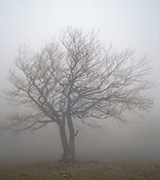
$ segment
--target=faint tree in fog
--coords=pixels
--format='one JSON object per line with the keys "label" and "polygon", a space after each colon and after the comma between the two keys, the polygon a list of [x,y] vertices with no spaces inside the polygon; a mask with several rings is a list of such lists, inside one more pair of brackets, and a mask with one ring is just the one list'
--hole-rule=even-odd
{"label": "faint tree in fog", "polygon": [[[104,119],[113,118],[120,123],[126,122],[125,115],[129,112],[149,111],[153,104],[153,98],[147,94],[147,90],[151,88],[152,84],[148,81],[147,76],[151,69],[148,66],[148,62],[145,56],[138,61],[134,59],[134,51],[127,50],[120,53],[105,48],[98,39],[96,33],[92,32],[85,34],[82,29],[69,27],[62,31],[60,41],[57,42],[53,40],[50,44],[48,44],[37,53],[31,51],[25,47],[20,47],[18,56],[15,62],[15,70],[11,70],[9,79],[13,86],[9,89],[5,91],[6,96],[17,108],[15,113],[10,116],[8,125],[0,125],[4,129],[9,129],[17,133],[27,130],[33,131],[44,127],[50,123],[56,123],[60,134],[63,151],[60,161],[65,162],[74,162],[75,158],[75,138],[79,132],[74,129],[74,122],[79,121],[93,128],[99,128],[99,119]],[[66,133],[66,126],[68,126],[69,132],[69,137]],[[26,111],[22,110],[25,105]]]}

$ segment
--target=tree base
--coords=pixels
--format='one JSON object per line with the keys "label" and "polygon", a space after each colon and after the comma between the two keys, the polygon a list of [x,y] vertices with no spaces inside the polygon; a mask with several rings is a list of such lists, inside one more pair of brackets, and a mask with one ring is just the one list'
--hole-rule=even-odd
{"label": "tree base", "polygon": [[76,161],[73,157],[73,156],[69,154],[67,155],[62,155],[59,161],[59,163],[72,164],[76,163]]}

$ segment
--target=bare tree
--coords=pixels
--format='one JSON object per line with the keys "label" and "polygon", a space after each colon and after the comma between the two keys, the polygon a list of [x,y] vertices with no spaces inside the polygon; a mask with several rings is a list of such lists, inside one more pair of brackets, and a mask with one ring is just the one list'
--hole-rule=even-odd
{"label": "bare tree", "polygon": [[[5,91],[6,96],[12,101],[14,106],[23,107],[27,107],[25,112],[20,110],[10,116],[9,123],[5,126],[0,126],[4,129],[10,129],[16,133],[27,130],[33,131],[42,128],[50,123],[55,123],[58,125],[63,151],[60,161],[65,162],[73,162],[75,159],[75,138],[79,132],[74,130],[74,122],[79,121],[93,128],[99,127],[98,120],[102,119],[113,118],[120,123],[124,123],[128,120],[125,117],[126,113],[131,112],[138,113],[144,111],[149,111],[153,105],[153,98],[147,94],[147,90],[153,87],[146,77],[151,70],[148,66],[148,62],[145,56],[138,61],[134,61],[134,51],[127,50],[121,53],[111,51],[111,48],[106,49],[97,38],[97,34],[93,32],[85,34],[82,29],[68,27],[66,30],[62,31],[60,41],[56,42],[54,41],[43,48],[37,53],[30,51],[25,47],[20,47],[18,57],[15,62],[16,70],[11,70],[9,79],[13,86],[13,88]],[[66,126],[68,126],[69,132],[69,139],[67,139],[66,130]]]}

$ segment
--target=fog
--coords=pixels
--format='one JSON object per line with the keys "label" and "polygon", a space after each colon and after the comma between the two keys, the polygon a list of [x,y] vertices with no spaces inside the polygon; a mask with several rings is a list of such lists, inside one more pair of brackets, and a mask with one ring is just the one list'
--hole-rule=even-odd
{"label": "fog", "polygon": [[[119,51],[129,48],[136,49],[136,54],[138,57],[146,53],[151,60],[151,64],[154,68],[150,78],[156,82],[156,87],[148,92],[155,97],[155,104],[152,110],[143,119],[138,117],[128,116],[128,118],[133,120],[130,124],[120,127],[117,122],[110,119],[101,122],[104,126],[103,130],[99,129],[92,129],[87,127],[82,124],[75,125],[75,129],[80,131],[75,139],[76,147],[76,159],[82,158],[107,160],[118,159],[129,159],[142,158],[155,159],[160,158],[160,92],[160,71],[159,73],[160,64],[160,1],[156,0],[133,0],[129,1],[121,0],[110,1],[96,0],[93,1],[89,0],[76,1],[72,0],[65,1],[51,0],[40,0],[36,1],[26,0],[22,1],[18,0],[13,1],[8,0],[0,2],[0,81],[1,85],[0,90],[0,121],[6,121],[6,116],[12,109],[3,96],[2,90],[9,87],[9,83],[7,79],[8,70],[12,67],[20,45],[25,44],[29,45],[32,49],[37,50],[53,37],[59,34],[60,29],[64,28],[68,25],[79,26],[83,27],[87,31],[92,29],[100,31],[99,36],[103,43],[107,46],[112,43],[113,48]],[[41,130],[34,132],[28,132],[22,133],[18,136],[14,136],[8,132],[0,132],[0,161],[21,160],[25,161],[30,160],[56,159],[58,160],[62,153],[62,149],[58,129],[56,125],[52,124]]]}
{"label": "fog", "polygon": [[[79,133],[76,139],[76,159],[93,159],[104,160],[127,159],[155,159],[160,158],[160,130],[159,132],[160,122],[154,120],[154,124],[152,119],[148,120],[145,119],[138,122],[130,124],[125,127],[120,127],[115,123],[105,123],[105,125],[108,124],[104,130],[93,130],[82,126],[76,128],[79,129]],[[6,133],[1,135],[0,143],[1,143],[0,159],[4,161],[5,160],[21,160],[25,161],[32,160],[54,159],[58,160],[62,153],[62,149],[58,130],[55,125],[51,125],[47,129],[40,130],[33,134],[29,132],[27,133],[23,133],[17,137],[11,135]]]}

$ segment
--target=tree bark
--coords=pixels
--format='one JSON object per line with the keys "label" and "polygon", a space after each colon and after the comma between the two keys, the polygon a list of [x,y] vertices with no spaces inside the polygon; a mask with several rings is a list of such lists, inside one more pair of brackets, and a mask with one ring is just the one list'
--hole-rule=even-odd
{"label": "tree bark", "polygon": [[75,137],[78,133],[78,130],[75,135],[73,124],[72,119],[70,115],[70,113],[68,113],[67,116],[67,120],[69,131],[69,161],[71,162],[75,162]]}
{"label": "tree bark", "polygon": [[69,143],[68,141],[65,128],[65,120],[63,119],[60,124],[57,125],[59,125],[59,129],[61,140],[62,145],[63,149],[63,153],[59,161],[59,162],[68,163],[74,163],[75,161],[75,137],[78,133],[78,130],[75,134],[74,131],[74,129],[72,119],[70,115],[70,113],[68,113],[66,117],[67,119],[67,123],[69,131]]}
{"label": "tree bark", "polygon": [[62,145],[63,149],[63,153],[59,161],[60,162],[62,162],[67,163],[68,161],[69,151],[69,147],[68,143],[67,138],[65,127],[65,125],[63,122],[60,126],[59,124],[59,129],[61,140]]}
{"label": "tree bark", "polygon": [[67,117],[68,126],[69,130],[69,143],[70,157],[69,156],[70,160],[70,161],[74,161],[75,157],[75,151],[74,136],[74,130],[72,121],[71,117]]}

